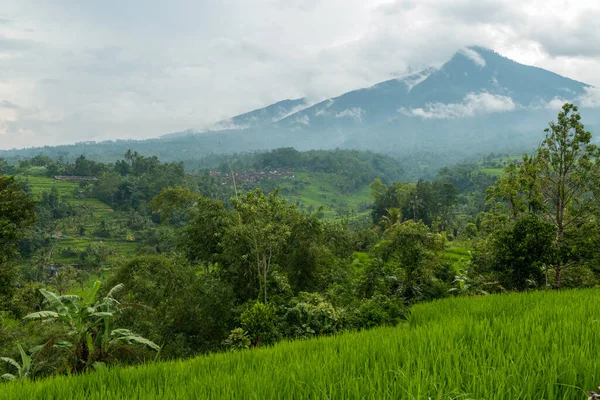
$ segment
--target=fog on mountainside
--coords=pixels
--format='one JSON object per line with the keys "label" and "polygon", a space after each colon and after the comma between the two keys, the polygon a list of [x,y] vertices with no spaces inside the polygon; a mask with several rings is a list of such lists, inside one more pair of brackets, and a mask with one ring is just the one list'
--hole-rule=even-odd
{"label": "fog on mountainside", "polygon": [[306,99],[287,100],[216,123],[212,130],[202,132],[186,131],[151,140],[94,142],[21,150],[0,151],[2,157],[31,156],[39,153],[73,159],[81,154],[97,159],[114,160],[134,146],[142,154],[156,155],[165,160],[190,160],[203,154],[241,152],[289,147],[300,150],[344,148],[354,148],[376,151],[398,156],[423,152],[450,155],[450,162],[488,151],[520,152],[534,148],[543,138],[543,129],[556,113],[556,108],[566,101],[578,104],[587,127],[593,132],[600,123],[600,110],[585,107],[592,104],[597,93],[591,86],[536,67],[522,65],[485,48],[472,47],[459,51],[439,69],[431,68],[402,78],[389,80],[367,88],[355,90],[310,106]]}

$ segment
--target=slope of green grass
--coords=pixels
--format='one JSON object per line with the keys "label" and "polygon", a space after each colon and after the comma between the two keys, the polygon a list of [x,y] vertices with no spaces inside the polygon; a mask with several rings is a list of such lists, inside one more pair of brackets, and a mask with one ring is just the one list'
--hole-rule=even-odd
{"label": "slope of green grass", "polygon": [[504,173],[504,168],[481,168],[480,171],[489,175],[500,178]]}
{"label": "slope of green grass", "polygon": [[297,188],[293,194],[284,196],[291,201],[298,201],[306,207],[311,207],[315,209],[323,206],[324,218],[338,218],[342,216],[338,210],[348,215],[346,216],[368,215],[370,211],[359,211],[361,205],[372,203],[369,186],[365,186],[351,193],[344,193],[338,186],[336,181],[341,179],[340,175],[324,173],[297,173],[294,179],[299,180],[303,183]]}
{"label": "slope of green grass", "polygon": [[[117,222],[117,215],[108,205],[95,198],[84,197],[79,194],[80,184],[66,181],[58,181],[45,175],[45,167],[31,167],[26,171],[26,175],[18,175],[17,178],[28,183],[35,199],[40,199],[44,191],[50,192],[55,186],[60,197],[75,206],[86,205],[90,213],[80,221],[70,220],[60,226],[60,233],[66,235],[59,242],[53,257],[53,262],[62,263],[76,263],[80,261],[75,257],[61,255],[61,250],[68,248],[79,250],[85,249],[90,243],[101,241],[113,247],[119,255],[128,256],[134,254],[137,248],[136,243],[126,241],[125,238],[99,239],[93,238],[93,232],[102,220]],[[80,223],[85,227],[86,232],[84,236],[80,235],[77,227]]]}
{"label": "slope of green grass", "polygon": [[20,382],[9,384],[0,390],[0,398],[5,399],[275,399],[558,399],[586,399],[585,391],[600,385],[600,329],[600,290],[591,290],[548,292],[447,299],[414,307],[410,322],[399,326],[312,340],[278,344],[272,348],[204,356],[192,360],[160,363],[132,368],[116,368],[76,377],[57,377],[37,382]]}

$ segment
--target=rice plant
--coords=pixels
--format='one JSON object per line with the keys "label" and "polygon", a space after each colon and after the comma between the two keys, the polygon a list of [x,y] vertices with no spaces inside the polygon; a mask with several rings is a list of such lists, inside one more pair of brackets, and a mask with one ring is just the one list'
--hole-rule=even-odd
{"label": "rice plant", "polygon": [[7,399],[259,399],[563,399],[585,399],[600,383],[600,364],[597,360],[600,349],[600,290],[559,291],[448,299],[415,306],[410,321],[395,328],[384,328],[311,340],[281,343],[269,348],[209,355],[190,360],[150,364],[131,368],[112,368],[74,377],[61,376],[39,381],[28,380],[11,382],[0,388],[0,398]]}

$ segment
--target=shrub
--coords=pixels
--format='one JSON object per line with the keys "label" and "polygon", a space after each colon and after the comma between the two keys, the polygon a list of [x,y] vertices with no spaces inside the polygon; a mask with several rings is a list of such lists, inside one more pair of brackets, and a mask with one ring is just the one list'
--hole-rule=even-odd
{"label": "shrub", "polygon": [[250,346],[251,342],[246,332],[241,328],[237,328],[232,330],[230,335],[228,337],[223,343],[226,348],[233,351],[237,350],[241,350],[248,349]]}
{"label": "shrub", "polygon": [[363,300],[358,303],[349,321],[354,329],[360,329],[369,328],[386,325],[393,326],[399,323],[402,319],[406,319],[408,313],[408,309],[400,299],[393,298],[380,294],[376,294],[372,298]]}
{"label": "shrub", "polygon": [[317,335],[331,334],[336,332],[341,329],[341,313],[318,293],[300,293],[297,298],[293,299],[283,318],[285,336],[299,338],[305,338]]}
{"label": "shrub", "polygon": [[275,307],[270,304],[267,304],[256,302],[242,313],[241,318],[241,327],[247,332],[253,346],[257,347],[261,345],[268,345],[277,341],[280,337],[280,335],[276,328],[275,321],[276,316]]}

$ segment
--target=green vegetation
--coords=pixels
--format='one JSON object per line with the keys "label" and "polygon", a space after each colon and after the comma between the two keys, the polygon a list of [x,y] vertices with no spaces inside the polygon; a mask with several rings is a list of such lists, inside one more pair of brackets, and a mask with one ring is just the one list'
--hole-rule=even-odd
{"label": "green vegetation", "polygon": [[[187,359],[203,354],[269,347],[290,339],[310,339],[347,333],[351,335],[303,344],[284,344],[263,352],[213,356],[189,362],[197,368],[233,373],[207,377],[198,371],[194,396],[255,392],[268,399],[280,391],[294,397],[535,398],[570,398],[578,385],[588,385],[598,378],[580,373],[595,351],[594,334],[586,334],[583,322],[590,318],[599,296],[593,292],[551,293],[550,289],[589,288],[600,285],[600,205],[597,201],[600,184],[599,148],[592,144],[575,106],[566,103],[535,154],[517,162],[492,153],[477,161],[441,168],[433,180],[396,180],[403,170],[391,159],[366,152],[334,151],[301,152],[288,148],[253,155],[215,156],[223,165],[206,173],[186,174],[181,164],[168,163],[130,151],[112,165],[77,158],[74,164],[56,162],[40,156],[13,166],[1,165],[22,176],[22,186],[13,178],[1,178],[5,188],[1,195],[3,249],[5,280],[0,329],[1,371],[9,379],[41,380],[51,376],[104,370],[108,366]],[[153,365],[144,370],[128,370],[130,375],[142,378],[147,371],[157,379],[173,381],[189,376],[186,363],[172,369]],[[324,375],[311,379],[295,345],[307,352],[320,344],[335,348],[337,342],[346,346],[317,354],[310,361],[324,366]],[[430,302],[447,297],[497,294],[543,289],[546,293],[464,301]],[[289,372],[274,382],[259,381],[267,373],[257,357],[266,357],[268,364]],[[128,379],[102,371],[98,374],[118,387],[130,384]],[[69,184],[47,181],[56,173],[74,174]],[[351,332],[398,325],[397,329],[357,334]],[[594,299],[581,310],[569,308],[583,302],[583,294]],[[99,277],[115,289],[100,293]],[[134,390],[147,390],[149,383],[134,380]],[[174,388],[164,393],[149,389],[149,394],[183,395]],[[497,177],[485,171],[505,166]],[[81,382],[96,385],[95,377],[84,377]],[[579,350],[567,350],[576,340],[581,340]],[[291,382],[305,382],[301,389]]]}
{"label": "green vegetation", "polygon": [[2,389],[0,398],[9,399],[31,398],[76,399],[110,399],[249,398],[271,399],[286,398],[372,399],[439,399],[473,398],[478,399],[585,399],[584,390],[595,388],[600,378],[600,365],[595,361],[600,350],[600,332],[593,327],[600,304],[600,294],[596,289],[564,292],[544,292],[471,298],[448,299],[414,307],[409,322],[400,326],[293,343],[280,343],[272,348],[206,356],[187,361],[171,362],[123,369],[119,368],[77,377],[57,377],[35,383],[15,383]]}

